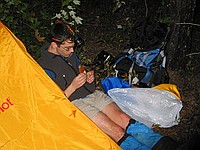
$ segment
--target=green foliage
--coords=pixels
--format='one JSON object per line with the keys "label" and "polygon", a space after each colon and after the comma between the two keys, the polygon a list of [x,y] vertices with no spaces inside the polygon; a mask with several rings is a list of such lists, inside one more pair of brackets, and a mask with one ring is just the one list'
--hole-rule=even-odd
{"label": "green foliage", "polygon": [[[72,22],[76,17],[75,12],[74,12],[77,5],[81,5],[79,0],[63,0],[59,1],[51,0],[42,0],[44,1],[38,0],[29,1],[25,0],[2,0],[1,4],[0,5],[0,19],[26,46],[27,50],[32,56],[36,58],[39,57],[40,53],[39,48],[48,40],[48,36],[50,32],[51,22],[52,17],[57,13],[64,9],[66,9],[67,10],[65,16],[67,19],[71,19]],[[81,18],[76,19],[80,22],[79,23],[81,22]],[[72,6],[69,5],[72,4]],[[76,22],[73,23],[76,24]]]}
{"label": "green foliage", "polygon": [[112,12],[113,13],[114,13],[124,5],[125,5],[125,2],[120,0],[114,0],[115,5],[114,6]]}
{"label": "green foliage", "polygon": [[[63,2],[61,8],[62,8],[59,13],[55,13],[57,14],[51,19],[53,20],[57,19],[61,19],[68,22],[68,24],[71,24],[73,26],[77,24],[78,26],[78,24],[82,24],[82,20],[83,20],[81,17],[77,16],[76,11],[77,4],[78,5],[80,5],[80,1],[78,0],[66,0],[64,1]],[[66,10],[68,11],[65,11]]]}
{"label": "green foliage", "polygon": [[168,13],[169,7],[169,3],[168,5],[169,1],[167,4],[164,0],[162,0],[161,4],[156,13],[158,16],[157,16],[159,21],[162,23],[169,24],[171,20],[171,17],[170,17],[166,15],[170,13]]}
{"label": "green foliage", "polygon": [[[81,64],[84,64],[82,65],[87,66],[91,64],[92,62],[92,61],[88,55],[89,53],[89,49],[86,45],[82,45],[82,46],[75,49],[76,53],[78,57],[81,62]],[[89,67],[88,70],[90,70]]]}
{"label": "green foliage", "polygon": [[[3,23],[24,43],[30,53],[35,53],[36,55],[39,48],[39,45],[37,40],[35,37],[35,31],[44,30],[42,31],[47,31],[45,27],[40,25],[42,24],[41,19],[45,19],[45,15],[46,12],[43,11],[43,9],[38,10],[35,8],[39,8],[39,3],[35,3],[31,2],[28,3],[24,0],[3,0],[0,6],[0,18]],[[37,15],[41,16],[39,15],[43,14],[44,16],[42,16],[39,20],[37,16]]]}

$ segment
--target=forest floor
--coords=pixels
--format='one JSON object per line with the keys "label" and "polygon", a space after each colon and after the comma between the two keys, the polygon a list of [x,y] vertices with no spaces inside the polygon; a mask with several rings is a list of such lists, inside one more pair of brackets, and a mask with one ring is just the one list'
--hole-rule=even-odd
{"label": "forest floor", "polygon": [[[121,30],[116,27],[119,24],[124,25],[124,22],[128,19],[125,14],[133,9],[127,9],[117,13],[112,13],[111,10],[114,7],[109,5],[109,2],[105,1],[100,1],[96,0],[92,1],[82,0],[81,4],[84,9],[81,13],[83,18],[83,24],[80,28],[80,34],[85,41],[85,45],[84,56],[88,58],[92,61],[97,55],[100,51],[104,50],[114,56],[123,51],[125,47],[129,44],[129,29],[128,27]],[[183,107],[180,113],[181,119],[179,125],[174,126],[170,128],[155,128],[155,130],[164,135],[168,135],[175,139],[181,144],[185,143],[195,135],[200,133],[200,128],[199,130],[200,122],[200,107],[199,100],[200,92],[199,75],[199,71],[193,72],[197,74],[186,73],[181,70],[170,70],[169,68],[170,83],[177,85],[180,93],[182,97]],[[200,32],[199,28],[197,28],[194,36],[193,44],[192,48],[195,49],[199,48],[200,42],[198,41]],[[142,8],[139,10],[134,12],[132,21],[134,22],[139,16],[135,14],[142,14],[143,9]],[[195,58],[198,60],[199,57]]]}

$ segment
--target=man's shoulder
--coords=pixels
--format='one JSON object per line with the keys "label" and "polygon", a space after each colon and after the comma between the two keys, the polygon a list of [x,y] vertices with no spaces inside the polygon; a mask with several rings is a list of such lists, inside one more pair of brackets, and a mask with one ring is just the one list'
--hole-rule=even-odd
{"label": "man's shoulder", "polygon": [[48,59],[50,59],[55,56],[53,53],[49,53],[48,50],[50,43],[47,43],[43,45],[40,49],[40,56],[37,61],[40,63],[44,61],[46,61],[44,62],[48,61]]}
{"label": "man's shoulder", "polygon": [[47,51],[50,45],[50,43],[45,43],[40,49],[41,53],[43,51]]}

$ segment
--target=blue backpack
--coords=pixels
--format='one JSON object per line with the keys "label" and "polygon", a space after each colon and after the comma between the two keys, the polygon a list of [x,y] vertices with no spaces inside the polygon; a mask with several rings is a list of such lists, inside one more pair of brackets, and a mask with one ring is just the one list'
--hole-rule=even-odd
{"label": "blue backpack", "polygon": [[169,77],[166,68],[166,64],[165,45],[166,45],[169,33],[169,28],[164,24],[154,21],[148,17],[135,23],[131,33],[130,42],[131,48],[130,48],[119,54],[114,58],[114,62],[113,69],[114,67],[116,77],[118,77],[126,79],[130,85],[135,85],[139,87],[152,87],[159,84],[164,83],[169,83]]}

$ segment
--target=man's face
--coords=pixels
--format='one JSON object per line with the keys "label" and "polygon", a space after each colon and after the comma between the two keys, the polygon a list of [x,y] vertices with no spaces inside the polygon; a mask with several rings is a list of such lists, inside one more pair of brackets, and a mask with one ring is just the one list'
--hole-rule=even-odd
{"label": "man's face", "polygon": [[61,55],[65,57],[70,57],[71,55],[74,51],[74,47],[75,43],[69,39],[66,40],[66,41],[59,46],[57,48],[57,52]]}

